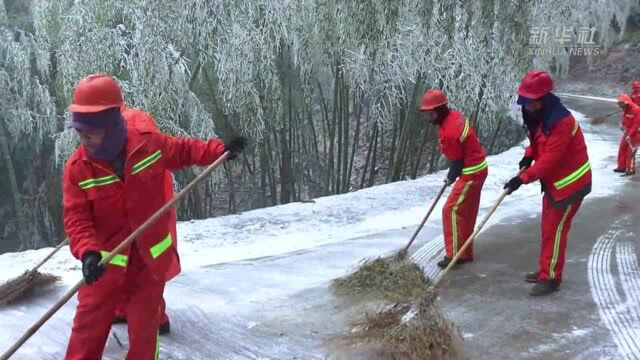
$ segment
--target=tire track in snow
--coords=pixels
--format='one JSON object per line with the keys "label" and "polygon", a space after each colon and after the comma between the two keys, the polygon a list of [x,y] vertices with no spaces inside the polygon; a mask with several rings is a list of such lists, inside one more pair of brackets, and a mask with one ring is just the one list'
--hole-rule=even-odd
{"label": "tire track in snow", "polygon": [[425,274],[428,278],[433,279],[441,270],[436,266],[434,261],[431,261],[439,254],[443,252],[444,248],[443,240],[442,235],[436,237],[420,248],[413,254],[412,253],[411,257],[414,262],[422,267]]}
{"label": "tire track in snow", "polygon": [[626,311],[627,309],[616,286],[616,279],[611,270],[612,258],[615,243],[622,231],[613,231],[606,243],[603,243],[603,250],[600,255],[600,283],[607,296],[603,298],[606,302],[608,313],[616,320],[610,324],[617,327],[616,334],[621,338],[620,342],[624,344],[623,346],[627,351],[624,353],[638,354],[640,350],[639,341],[629,334],[629,329],[632,328],[632,321],[627,315]]}
{"label": "tire track in snow", "polygon": [[[616,251],[616,261],[618,265],[619,279],[622,288],[625,293],[626,303],[616,287],[616,280],[611,270],[612,254],[616,241],[623,232],[617,228],[620,224],[620,220],[613,224],[614,228],[598,238],[591,252],[588,262],[588,278],[593,298],[601,318],[612,335],[621,355],[626,359],[640,359],[640,337],[638,333],[640,326],[640,319],[629,312],[629,301],[634,301],[634,297],[638,295],[633,289],[639,289],[636,277],[630,276],[629,267],[633,265],[629,256],[622,251]],[[638,261],[634,261],[636,266]]]}
{"label": "tire track in snow", "polygon": [[[589,257],[588,264],[588,275],[590,287],[592,291],[592,296],[596,304],[601,318],[611,333],[618,348],[628,352],[629,348],[621,330],[622,327],[617,316],[613,316],[610,309],[611,305],[611,294],[605,283],[614,281],[609,271],[608,263],[605,261],[609,259],[610,244],[617,231],[610,230],[597,240]],[[602,280],[606,273],[607,280]]]}
{"label": "tire track in snow", "polygon": [[640,300],[640,272],[636,255],[633,246],[628,242],[618,242],[616,246],[616,256],[619,268],[618,272],[624,293],[625,293],[626,303],[630,310],[630,315],[634,320],[634,325],[637,325],[634,329],[635,334],[634,338],[640,339],[640,305],[636,301]]}
{"label": "tire track in snow", "polygon": [[589,272],[589,280],[591,287],[593,296],[599,311],[600,316],[613,336],[615,342],[619,349],[625,353],[633,351],[634,339],[628,339],[625,335],[624,329],[628,326],[615,307],[620,301],[615,289],[613,276],[609,268],[611,252],[613,248],[613,239],[618,235],[619,231],[610,230],[598,239],[590,256],[588,264]]}

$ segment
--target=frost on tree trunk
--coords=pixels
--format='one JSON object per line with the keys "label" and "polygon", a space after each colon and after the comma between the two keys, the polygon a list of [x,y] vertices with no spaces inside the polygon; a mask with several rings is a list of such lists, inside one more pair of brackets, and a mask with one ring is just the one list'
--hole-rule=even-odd
{"label": "frost on tree trunk", "polygon": [[32,246],[28,241],[28,231],[25,219],[21,197],[18,187],[18,184],[11,154],[9,143],[9,139],[4,120],[0,118],[0,148],[7,170],[6,175],[9,181],[11,194],[12,195],[17,226],[17,232],[20,242],[22,248],[29,248]]}

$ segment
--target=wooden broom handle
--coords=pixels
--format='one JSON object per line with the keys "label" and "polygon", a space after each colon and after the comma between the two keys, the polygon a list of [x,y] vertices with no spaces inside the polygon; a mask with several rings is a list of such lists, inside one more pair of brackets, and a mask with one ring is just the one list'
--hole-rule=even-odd
{"label": "wooden broom handle", "polygon": [[440,190],[433,202],[427,213],[418,227],[415,231],[407,244],[404,248],[401,253],[406,254],[409,248],[412,244],[421,230],[434,209],[439,200],[442,196],[448,185],[449,184],[445,183]]}
{"label": "wooden broom handle", "polygon": [[[213,163],[209,166],[170,201],[158,210],[146,221],[107,255],[102,259],[101,264],[107,263],[117,254],[127,247],[149,227],[162,216],[172,207],[183,198],[198,184],[209,175],[225,161],[231,153],[227,151]],[[79,289],[85,283],[83,277],[78,283],[65,293],[63,297],[56,303],[33,325],[29,328],[15,344],[0,357],[0,360],[7,360],[32,336],[41,328],[43,324],[55,314]]]}
{"label": "wooden broom handle", "polygon": [[632,145],[628,136],[625,136],[625,138],[628,144],[632,150],[632,152],[634,155],[635,157],[635,152],[636,154],[637,147]]}
{"label": "wooden broom handle", "polygon": [[54,255],[64,246],[69,244],[69,238],[66,238],[65,240],[58,245],[57,245],[55,249],[53,250],[42,260],[30,271],[30,273],[34,273],[44,264]]}
{"label": "wooden broom handle", "polygon": [[479,225],[455,255],[448,265],[432,285],[432,288],[437,288],[440,284],[445,276],[450,272],[451,268],[455,265],[459,258],[464,252],[469,245],[471,244],[482,228],[497,208],[502,201],[508,194],[509,189],[505,189],[502,193],[496,202],[490,210],[485,216]]}
{"label": "wooden broom handle", "polygon": [[[509,193],[509,189],[505,189],[496,201],[492,208],[490,210],[484,217],[481,222],[473,233],[469,237],[467,240],[455,255],[444,270],[439,276],[433,284],[431,288],[435,289],[438,287],[444,278],[450,271],[455,264],[466,249],[472,242],[495,211],[503,200]],[[518,176],[523,173],[525,169],[521,169],[518,173],[517,177]]]}
{"label": "wooden broom handle", "polygon": [[614,111],[603,116],[603,117],[607,118],[622,111],[622,109],[617,109],[619,110]]}

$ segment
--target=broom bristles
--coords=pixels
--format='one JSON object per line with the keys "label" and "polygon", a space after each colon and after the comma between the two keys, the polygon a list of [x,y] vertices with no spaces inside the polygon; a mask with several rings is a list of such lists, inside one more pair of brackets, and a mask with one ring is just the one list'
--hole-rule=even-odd
{"label": "broom bristles", "polygon": [[603,116],[599,116],[591,119],[591,124],[596,125],[598,125],[606,123],[608,121],[608,117]]}
{"label": "broom bristles", "polygon": [[60,280],[59,277],[51,274],[41,273],[37,271],[26,271],[21,275],[8,281],[0,286],[0,305],[6,305],[27,297],[32,294],[35,289],[44,287],[54,283]]}
{"label": "broom bristles", "polygon": [[369,300],[382,299],[393,302],[399,302],[415,300],[424,292],[431,282],[424,274],[423,270],[400,252],[388,257],[367,260],[354,272],[345,277],[333,280],[331,284],[332,289],[338,296],[348,296],[354,298],[365,298]]}
{"label": "broom bristles", "polygon": [[335,348],[339,351],[368,351],[372,352],[371,356],[383,354],[390,354],[394,355],[402,354],[413,360],[456,359],[464,359],[464,349],[462,338],[456,328],[444,315],[435,301],[436,293],[430,289],[424,293],[419,301],[388,306],[371,316],[367,314],[363,322],[355,324],[355,328],[351,332],[332,339]]}

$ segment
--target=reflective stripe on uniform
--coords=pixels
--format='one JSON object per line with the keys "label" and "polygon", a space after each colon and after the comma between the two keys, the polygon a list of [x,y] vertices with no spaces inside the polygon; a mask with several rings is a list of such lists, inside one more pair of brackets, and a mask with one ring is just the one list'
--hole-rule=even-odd
{"label": "reflective stripe on uniform", "polygon": [[160,150],[158,150],[152,154],[134,165],[133,168],[132,175],[134,175],[141,171],[155,162],[159,159],[162,155]]}
{"label": "reflective stripe on uniform", "polygon": [[579,179],[587,173],[592,167],[588,161],[578,169],[566,177],[554,183],[555,189],[561,189],[573,183]]}
{"label": "reflective stripe on uniform", "polygon": [[109,175],[111,176],[107,176],[98,178],[91,178],[78,183],[81,189],[85,190],[94,187],[98,186],[102,186],[117,182],[119,181],[118,177],[114,175]]}
{"label": "reflective stripe on uniform", "polygon": [[470,181],[466,183],[464,188],[454,208],[453,206],[451,219],[452,223],[453,243],[453,256],[457,255],[458,249],[457,226],[457,212],[459,205],[463,203],[465,199],[466,194],[474,181]]}
{"label": "reflective stripe on uniform", "polygon": [[[127,266],[128,259],[128,255],[116,254],[108,263],[114,265],[118,266],[125,267]],[[110,252],[108,251],[101,251],[102,258],[105,258]]]}
{"label": "reflective stripe on uniform", "polygon": [[480,163],[476,165],[465,168],[463,168],[462,173],[466,175],[472,174],[480,171],[488,167],[488,163],[487,163],[486,159]]}
{"label": "reflective stripe on uniform", "polygon": [[167,237],[155,245],[150,248],[150,251],[152,258],[156,258],[166,251],[171,245],[172,243],[172,237],[170,233]]}
{"label": "reflective stripe on uniform", "polygon": [[560,246],[563,229],[567,218],[572,208],[572,205],[569,205],[563,216],[561,221],[558,226],[556,231],[553,254],[551,262],[549,272],[549,276],[551,280],[555,279],[555,269],[557,262],[560,250]]}
{"label": "reflective stripe on uniform", "polygon": [[576,120],[574,127],[572,131],[572,136],[574,136],[577,132],[579,128],[579,125],[577,121]]}
{"label": "reflective stripe on uniform", "polygon": [[[152,258],[156,258],[162,254],[170,247],[172,243],[172,238],[170,233],[167,237],[150,248],[149,252],[150,251]],[[126,267],[128,262],[128,256],[121,254],[116,254],[108,263],[117,266]],[[105,258],[110,252],[108,251],[101,251],[102,258]]]}
{"label": "reflective stripe on uniform", "polygon": [[159,350],[160,346],[159,341],[160,343],[159,330],[157,335],[156,342],[156,347],[155,356],[155,360],[159,360]]}
{"label": "reflective stripe on uniform", "polygon": [[467,119],[465,119],[465,123],[463,131],[461,136],[460,137],[460,142],[464,142],[468,134],[469,130],[469,125],[470,127],[469,120]]}

